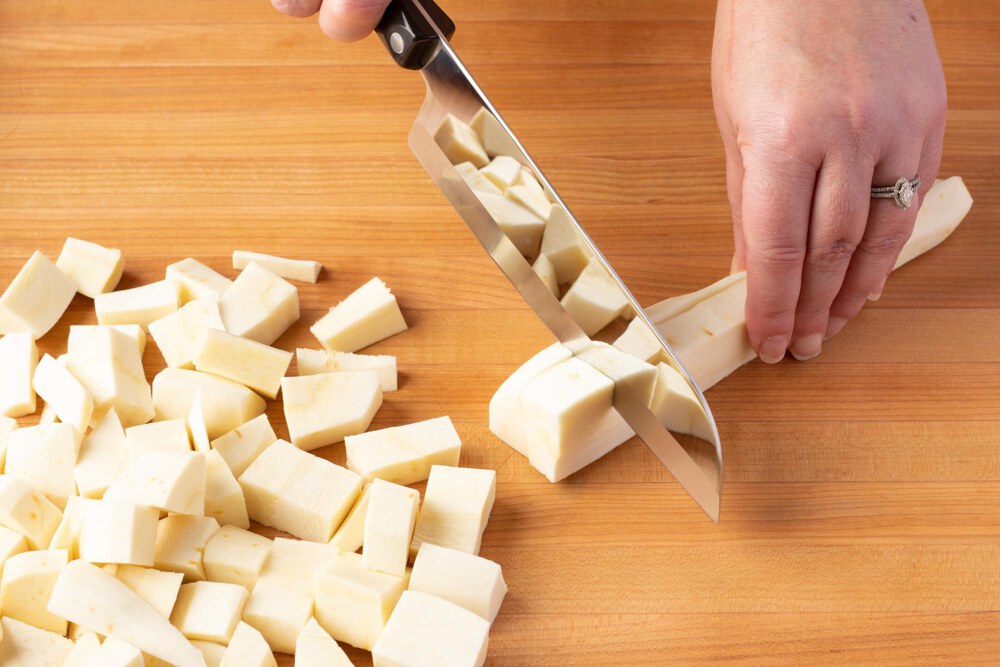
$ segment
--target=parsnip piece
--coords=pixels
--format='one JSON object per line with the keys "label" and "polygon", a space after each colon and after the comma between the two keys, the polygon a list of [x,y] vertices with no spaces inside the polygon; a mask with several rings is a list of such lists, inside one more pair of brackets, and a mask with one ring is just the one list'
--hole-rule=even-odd
{"label": "parsnip piece", "polygon": [[538,276],[553,295],[559,298],[559,288],[554,268],[548,257],[544,254],[540,254],[533,264],[533,269]]}
{"label": "parsnip piece", "polygon": [[712,435],[706,414],[693,391],[680,373],[662,361],[657,366],[658,375],[656,387],[650,409],[670,431],[692,435],[706,441],[712,441]]}
{"label": "parsnip piece", "polygon": [[58,576],[69,562],[69,554],[66,549],[58,550],[31,551],[18,554],[10,558],[5,564],[0,585],[0,607],[3,611],[3,616],[13,618],[38,628],[63,635],[67,632],[67,623],[65,619],[48,611],[47,606]]}
{"label": "parsnip piece", "polygon": [[237,383],[212,375],[191,370],[167,368],[160,372],[153,380],[152,395],[157,420],[188,419],[197,389],[201,388],[204,414],[208,438],[215,439],[227,433],[265,412],[266,401],[251,390]]}
{"label": "parsnip piece", "polygon": [[13,556],[28,550],[28,545],[24,536],[16,531],[5,526],[0,526],[0,572],[2,572],[5,563]]}
{"label": "parsnip piece", "polygon": [[188,639],[209,641],[227,644],[230,640],[240,619],[249,594],[243,586],[225,583],[199,581],[181,586],[170,620]]}
{"label": "parsnip piece", "polygon": [[117,324],[113,325],[70,325],[67,346],[67,351],[70,355],[79,350],[85,351],[94,347],[92,337],[98,332],[106,328],[110,328],[116,330],[132,339],[137,347],[140,357],[144,354],[146,343],[146,335],[141,326],[137,324]]}
{"label": "parsnip piece", "polygon": [[294,286],[267,269],[255,262],[250,262],[220,299],[219,306],[225,330],[234,335],[244,337],[266,345],[272,345],[300,316],[298,292]]}
{"label": "parsnip piece", "polygon": [[200,386],[197,390],[188,415],[186,426],[187,432],[194,450],[207,454],[211,449],[211,442],[208,435],[206,418],[205,414],[203,394],[202,390]]}
{"label": "parsnip piece", "polygon": [[0,645],[0,665],[7,667],[63,667],[74,646],[73,642],[62,635],[37,628],[5,616],[0,621],[2,629]]}
{"label": "parsnip piece", "polygon": [[82,499],[80,509],[82,519],[79,536],[79,557],[93,563],[118,563],[152,567],[154,560],[159,511],[152,507],[102,500]]}
{"label": "parsnip piece", "polygon": [[33,378],[33,385],[35,392],[51,405],[60,421],[73,426],[81,434],[87,430],[93,413],[94,404],[91,395],[70,371],[52,357],[47,354],[42,357],[37,366]]}
{"label": "parsnip piece", "polygon": [[345,372],[365,370],[375,370],[378,374],[381,387],[383,392],[397,391],[397,366],[396,357],[387,355],[364,355],[338,351],[297,348],[296,352],[298,375],[312,375],[331,372]]}
{"label": "parsnip piece", "polygon": [[45,335],[57,322],[66,310],[77,291],[75,283],[52,263],[43,253],[36,251],[18,273],[0,297],[0,334],[27,332],[36,340]]}
{"label": "parsnip piece", "polygon": [[468,186],[475,192],[482,192],[496,194],[502,194],[502,191],[493,183],[489,180],[470,162],[464,162],[454,166]]}
{"label": "parsnip piece", "polygon": [[107,489],[129,464],[130,456],[126,441],[125,433],[115,410],[111,408],[83,441],[74,470],[74,478],[80,495],[87,498],[102,498]]}
{"label": "parsnip piece", "polygon": [[0,339],[0,416],[15,418],[33,413],[36,409],[36,394],[31,382],[38,362],[39,354],[34,338],[27,332],[7,334]]}
{"label": "parsnip piece", "polygon": [[382,391],[377,371],[352,371],[283,378],[281,382],[284,410],[291,441],[298,447],[307,451],[342,441],[346,437],[365,432],[382,403]]}
{"label": "parsnip piece", "polygon": [[224,525],[206,542],[203,559],[207,580],[212,581],[242,585],[249,591],[253,590],[261,570],[271,550],[272,540],[233,525]]}
{"label": "parsnip piece", "polygon": [[416,591],[405,591],[373,650],[374,667],[482,667],[486,661],[490,623],[473,613],[448,601]]}
{"label": "parsnip piece", "polygon": [[5,470],[7,474],[22,480],[42,493],[61,510],[66,507],[67,499],[75,494],[74,470],[80,448],[80,438],[78,432],[68,424],[56,423],[18,429],[9,435]]}
{"label": "parsnip piece", "polygon": [[483,535],[495,500],[496,472],[492,470],[454,467],[436,465],[432,468],[410,552],[416,554],[424,542],[459,550],[476,556],[479,552]]}
{"label": "parsnip piece", "polygon": [[364,528],[364,541],[363,564],[368,569],[402,577],[405,573],[409,554],[409,546],[411,541],[419,507],[419,493],[412,489],[380,479],[375,479],[371,486]]}
{"label": "parsnip piece", "polygon": [[314,619],[311,619],[296,640],[295,653],[295,667],[353,667],[353,664],[337,643]]}
{"label": "parsnip piece", "polygon": [[155,507],[163,511],[192,515],[202,515],[204,510],[204,496],[206,480],[206,464],[204,455],[197,452],[165,450],[150,453],[131,463],[105,493],[104,500],[114,500]]}
{"label": "parsnip piece", "polygon": [[220,454],[229,466],[234,476],[238,478],[255,459],[269,446],[278,440],[266,414],[262,414],[211,441],[211,447]]}
{"label": "parsnip piece", "polygon": [[588,259],[575,226],[565,208],[555,203],[551,208],[546,224],[541,243],[541,253],[549,258],[554,268],[557,282],[561,284],[574,282],[587,265]]}
{"label": "parsnip piece", "polygon": [[413,484],[427,479],[433,465],[458,465],[461,449],[461,440],[449,417],[445,416],[407,425],[388,428],[352,436],[345,439],[347,458],[347,467],[363,476],[366,482],[378,478],[404,485]]}
{"label": "parsnip piece", "polygon": [[79,293],[94,299],[99,294],[110,292],[116,288],[124,272],[124,261],[120,250],[104,247],[98,244],[70,237],[66,239],[62,250],[56,261],[56,266],[73,281]]}
{"label": "parsnip piece", "polygon": [[142,651],[179,667],[206,667],[201,653],[190,644],[177,629],[129,587],[114,576],[83,560],[72,561],[64,568],[53,590],[49,603],[49,611],[98,634],[109,636],[131,644]]}
{"label": "parsnip piece", "polygon": [[169,367],[194,369],[194,358],[203,328],[225,331],[219,309],[218,301],[215,297],[190,300],[178,310],[149,324],[149,331]]}
{"label": "parsnip piece", "polygon": [[146,327],[152,322],[177,310],[178,306],[177,294],[172,284],[165,280],[134,288],[98,295],[95,299],[95,308],[99,325],[127,324],[136,324]]}
{"label": "parsnip piece", "polygon": [[244,385],[270,399],[276,398],[281,382],[292,360],[292,353],[211,328],[204,328],[194,349],[194,362],[196,370],[214,374]]}
{"label": "parsnip piece", "polygon": [[88,631],[82,631],[83,633],[76,641],[74,647],[67,657],[65,662],[62,667],[91,667],[95,664],[101,664],[94,662],[96,656],[101,648],[101,641],[95,633]]}
{"label": "parsnip piece", "polygon": [[526,258],[533,258],[538,252],[545,225],[545,220],[519,202],[502,195],[478,192],[477,197],[505,235],[509,238],[519,252]]}
{"label": "parsnip piece", "polygon": [[506,191],[510,187],[516,184],[519,179],[521,171],[521,164],[514,158],[507,155],[497,155],[490,163],[482,168],[479,173],[486,179],[500,192]]}
{"label": "parsnip piece", "polygon": [[620,316],[628,305],[627,299],[620,289],[613,281],[602,265],[595,261],[591,261],[562,298],[562,305],[589,336],[595,334]]}
{"label": "parsnip piece", "polygon": [[58,422],[58,418],[55,412],[54,407],[50,404],[44,404],[41,412],[39,416],[39,425],[53,424]]}
{"label": "parsnip piece", "polygon": [[172,419],[134,426],[125,430],[126,445],[132,461],[137,461],[147,454],[163,451],[176,451],[187,452],[191,450],[191,445],[185,421],[178,419]]}
{"label": "parsnip piece", "polygon": [[344,553],[355,552],[362,547],[364,540],[364,530],[367,513],[371,484],[365,484],[362,493],[345,519],[332,538],[330,544],[337,547]]}
{"label": "parsnip piece", "polygon": [[511,186],[506,189],[504,196],[526,208],[532,212],[542,220],[547,220],[551,212],[552,205],[549,201],[543,190],[533,188],[529,185],[516,184]]}
{"label": "parsnip piece", "polygon": [[261,633],[247,623],[240,621],[218,667],[277,667],[277,663],[270,648]]}
{"label": "parsnip piece", "polygon": [[648,316],[656,325],[683,314],[695,306],[720,293],[739,282],[746,280],[746,271],[741,271],[725,277],[697,291],[680,295],[663,300],[645,309]]}
{"label": "parsnip piece", "polygon": [[185,582],[202,581],[206,578],[203,560],[203,555],[207,542],[221,528],[213,517],[170,515],[160,520],[156,538],[155,559],[155,567],[159,570],[183,573]]}
{"label": "parsnip piece", "polygon": [[144,667],[145,663],[142,653],[139,649],[125,642],[109,637],[101,645],[94,659],[93,664],[103,667]]}
{"label": "parsnip piece", "polygon": [[93,418],[100,419],[109,409],[114,408],[124,427],[147,423],[155,415],[150,388],[145,376],[141,355],[136,344],[136,339],[115,327],[99,327],[88,333],[86,337],[87,347],[75,347],[65,358],[67,368],[79,381],[92,397],[94,405]]}
{"label": "parsnip piece", "polygon": [[486,152],[491,156],[498,156],[502,155],[517,156],[520,152],[516,145],[494,116],[483,108],[478,111],[470,122],[470,126],[477,134]]}
{"label": "parsnip piece", "polygon": [[306,540],[328,543],[361,492],[362,476],[328,461],[304,452],[283,440],[278,440],[264,451],[238,479],[243,490],[250,518],[256,521]]}
{"label": "parsnip piece", "polygon": [[316,585],[315,616],[319,624],[336,640],[366,650],[371,650],[378,639],[396,604],[406,587],[409,576],[400,577],[369,570],[364,567],[361,555],[350,553],[339,555],[315,574]]}
{"label": "parsnip piece", "polygon": [[68,551],[70,561],[79,557],[79,539],[83,521],[82,510],[82,500],[80,496],[69,496],[61,520],[49,544],[47,549],[64,549]]}
{"label": "parsnip piece", "polygon": [[225,654],[227,646],[213,642],[197,640],[192,640],[191,644],[197,648],[202,654],[208,667],[219,667],[221,661]]}
{"label": "parsnip piece", "polygon": [[0,478],[0,524],[16,531],[24,536],[30,549],[47,549],[62,518],[62,512],[41,493],[25,482],[9,474],[2,474]]}
{"label": "parsnip piece", "polygon": [[478,168],[488,165],[489,159],[482,145],[479,137],[471,127],[451,114],[448,114],[442,122],[434,136],[436,142],[441,148],[452,164],[460,164],[468,161]]}
{"label": "parsnip piece", "polygon": [[433,595],[463,607],[492,623],[496,617],[507,591],[500,566],[495,562],[461,551],[426,543],[420,547],[414,564],[408,589]]}
{"label": "parsnip piece", "polygon": [[383,281],[376,277],[364,284],[333,308],[309,329],[325,349],[347,352],[353,352],[406,330],[407,326],[395,297]]}
{"label": "parsnip piece", "polygon": [[206,454],[207,476],[205,498],[205,516],[214,518],[222,525],[229,524],[243,528],[249,528],[250,524],[246,505],[242,489],[225,461],[217,451],[210,451]]}
{"label": "parsnip piece", "polygon": [[182,305],[198,299],[210,299],[219,300],[234,282],[193,258],[187,258],[167,266],[165,280],[172,284]]}
{"label": "parsnip piece", "polygon": [[19,428],[16,420],[10,417],[0,416],[0,473],[3,472],[6,459],[6,455],[8,440],[11,433]]}
{"label": "parsnip piece", "polygon": [[920,255],[937,246],[953,232],[971,209],[973,201],[962,179],[956,175],[950,178],[937,180],[926,194],[920,200],[920,206],[912,234],[897,258],[894,269],[898,268]]}
{"label": "parsnip piece", "polygon": [[183,574],[124,564],[119,565],[108,565],[103,568],[124,583],[165,618],[169,619],[183,581]]}
{"label": "parsnip piece", "polygon": [[251,262],[255,262],[283,278],[316,284],[323,265],[315,261],[291,259],[261,253],[239,250],[234,250],[233,255],[233,269],[242,270]]}

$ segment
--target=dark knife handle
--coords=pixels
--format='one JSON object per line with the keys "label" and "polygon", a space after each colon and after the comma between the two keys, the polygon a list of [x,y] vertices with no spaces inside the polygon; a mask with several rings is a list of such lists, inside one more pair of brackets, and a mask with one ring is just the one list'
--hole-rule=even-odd
{"label": "dark knife handle", "polygon": [[[436,54],[439,44],[439,33],[450,39],[455,29],[455,23],[431,0],[392,0],[386,9],[375,31],[397,64],[407,69],[418,70],[426,66]],[[433,23],[429,22],[418,6],[422,6]]]}

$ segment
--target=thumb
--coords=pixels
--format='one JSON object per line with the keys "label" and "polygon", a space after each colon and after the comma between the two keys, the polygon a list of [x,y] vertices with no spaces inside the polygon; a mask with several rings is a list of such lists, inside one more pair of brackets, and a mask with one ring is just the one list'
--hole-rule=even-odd
{"label": "thumb", "polygon": [[338,41],[351,42],[359,40],[367,36],[379,22],[390,0],[324,0],[320,10],[319,21],[320,27],[326,35]]}

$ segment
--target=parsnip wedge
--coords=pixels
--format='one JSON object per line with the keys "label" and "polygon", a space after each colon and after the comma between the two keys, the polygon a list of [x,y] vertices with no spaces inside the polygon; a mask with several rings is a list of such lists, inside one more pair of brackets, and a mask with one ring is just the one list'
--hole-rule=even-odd
{"label": "parsnip wedge", "polygon": [[136,324],[146,327],[152,322],[177,310],[178,306],[178,297],[173,285],[165,280],[134,288],[98,295],[95,299],[95,308],[99,325]]}
{"label": "parsnip wedge", "polygon": [[496,474],[494,470],[455,467],[436,465],[431,470],[423,503],[410,549],[410,554],[416,554],[423,543],[430,543],[478,555],[483,535],[495,500]]}
{"label": "parsnip wedge", "polygon": [[255,262],[283,278],[312,283],[316,282],[323,266],[319,262],[306,260],[290,259],[262,253],[239,250],[234,250],[233,255],[233,269],[242,270],[251,262]]}
{"label": "parsnip wedge", "polygon": [[220,299],[219,304],[221,316],[227,332],[267,345],[273,344],[300,316],[298,292],[294,286],[267,269],[255,262],[250,262]]}
{"label": "parsnip wedge", "polygon": [[372,651],[375,667],[482,667],[486,660],[490,625],[488,621],[453,603],[434,596],[415,591],[404,592]]}
{"label": "parsnip wedge", "polygon": [[380,479],[375,479],[371,486],[364,528],[364,541],[363,564],[368,569],[402,577],[405,574],[410,545],[419,507],[419,493],[412,489]]}
{"label": "parsnip wedge", "polygon": [[232,525],[224,525],[214,533],[205,546],[203,560],[207,580],[242,585],[249,591],[253,590],[261,570],[271,550],[272,540]]}
{"label": "parsnip wedge", "polygon": [[266,414],[262,414],[211,441],[211,448],[219,453],[229,466],[234,476],[238,478],[261,453],[278,439],[272,427]]}
{"label": "parsnip wedge", "polygon": [[214,297],[196,299],[189,301],[175,312],[149,323],[149,331],[169,367],[194,369],[194,358],[203,329],[207,328],[224,331],[224,327],[219,310],[218,300]]}
{"label": "parsnip wedge", "polygon": [[494,116],[484,109],[480,109],[471,120],[469,124],[478,136],[485,151],[491,156],[516,156],[520,152],[516,145]]}
{"label": "parsnip wedge", "polygon": [[60,574],[69,562],[69,552],[63,548],[57,550],[31,551],[13,556],[5,563],[0,588],[0,607],[3,611],[3,616],[13,618],[38,628],[63,635],[67,632],[67,620],[47,610],[47,605],[53,589]]}
{"label": "parsnip wedge", "polygon": [[376,277],[361,286],[315,323],[310,330],[325,349],[346,352],[354,352],[389,337],[406,330],[407,326],[395,297],[385,283]]}
{"label": "parsnip wedge", "polygon": [[348,436],[345,440],[348,468],[363,476],[366,482],[377,478],[403,485],[413,484],[427,479],[433,465],[458,465],[461,449],[461,440],[449,417],[445,416],[416,423]]}
{"label": "parsnip wedge", "polygon": [[502,190],[489,180],[470,162],[465,162],[455,165],[455,168],[466,183],[473,191],[494,194],[502,194]]}
{"label": "parsnip wedge", "polygon": [[5,616],[0,621],[2,641],[0,641],[0,665],[7,667],[63,667],[74,647],[74,643],[62,635],[44,630]]}
{"label": "parsnip wedge", "polygon": [[46,549],[62,519],[62,512],[42,494],[27,483],[8,474],[1,474],[0,479],[0,524],[16,531],[24,536],[30,549]]}
{"label": "parsnip wedge", "polygon": [[237,625],[240,620],[249,594],[243,586],[225,583],[201,581],[182,585],[170,618],[172,624],[180,630],[184,636],[190,639],[217,642],[225,645],[230,641]]}
{"label": "parsnip wedge", "polygon": [[104,495],[104,500],[115,500],[154,507],[163,511],[200,516],[204,510],[204,498],[206,479],[206,464],[204,455],[198,452],[166,450],[148,453],[130,464]]}
{"label": "parsnip wedge", "polygon": [[124,272],[124,261],[120,250],[104,247],[98,244],[70,237],[66,239],[62,250],[56,261],[56,266],[74,282],[79,293],[94,299],[99,294],[110,292],[116,288]]}
{"label": "parsnip wedge", "polygon": [[466,552],[425,543],[420,548],[415,560],[408,589],[433,595],[463,607],[492,623],[498,613],[507,590],[500,566],[494,562]]}
{"label": "parsnip wedge", "polygon": [[92,563],[108,563],[152,566],[154,562],[159,512],[156,508],[128,503],[101,500],[83,499],[80,506],[81,522],[79,537],[79,556]]}
{"label": "parsnip wedge", "polygon": [[133,426],[125,429],[125,438],[131,461],[137,461],[147,454],[160,451],[176,451],[187,452],[191,450],[191,445],[187,429],[184,420],[172,419]]}
{"label": "parsnip wedge", "polygon": [[669,430],[676,433],[689,434],[709,442],[713,439],[707,416],[694,392],[680,373],[666,363],[662,362],[657,365],[657,382],[650,409]]}
{"label": "parsnip wedge", "polygon": [[93,414],[94,403],[91,395],[74,375],[47,353],[39,362],[33,377],[33,385],[35,392],[45,400],[53,409],[60,421],[72,426],[81,434],[86,432]]}
{"label": "parsnip wedge", "polygon": [[76,640],[75,645],[66,660],[62,667],[93,667],[95,658],[101,648],[101,641],[95,633],[88,631],[83,631],[82,636]]}
{"label": "parsnip wedge", "polygon": [[364,540],[364,530],[371,486],[370,482],[364,486],[362,493],[345,519],[332,538],[330,544],[337,547],[344,553],[355,552],[362,547]]}
{"label": "parsnip wedge", "polygon": [[232,525],[248,529],[250,525],[243,491],[226,462],[216,450],[206,452],[206,469],[205,516],[214,518],[222,525]]}
{"label": "parsnip wedge", "polygon": [[112,637],[105,639],[95,656],[93,664],[103,667],[144,667],[145,663],[142,653],[139,649],[127,643]]}
{"label": "parsnip wedge", "polygon": [[220,299],[234,282],[204,264],[192,258],[187,258],[167,266],[165,279],[175,288],[180,305],[186,304],[197,299]]}
{"label": "parsnip wedge", "polygon": [[202,581],[206,578],[203,557],[206,544],[221,527],[213,517],[170,515],[160,520],[156,536],[155,567],[159,570],[183,573],[185,582]]}
{"label": "parsnip wedge", "polygon": [[32,380],[39,358],[38,348],[32,335],[26,332],[8,334],[0,339],[0,416],[15,418],[33,413],[36,409],[36,395],[32,384]]}
{"label": "parsnip wedge", "polygon": [[67,368],[80,382],[91,395],[94,404],[93,417],[99,420],[109,409],[114,408],[124,427],[147,423],[155,414],[149,383],[146,379],[142,358],[134,337],[117,327],[97,327],[87,333],[85,346],[74,346],[65,358]]}
{"label": "parsnip wedge", "polygon": [[81,445],[79,433],[70,424],[54,423],[18,429],[9,435],[5,470],[7,474],[19,478],[42,493],[61,510],[66,507],[67,499],[75,494],[76,488],[74,471]]}
{"label": "parsnip wedge", "polygon": [[385,355],[365,355],[327,350],[318,350],[303,348],[297,348],[296,356],[298,375],[312,375],[331,372],[346,372],[364,370],[375,370],[378,374],[381,387],[383,392],[397,391],[397,368],[396,357]]}
{"label": "parsnip wedge", "polygon": [[588,259],[578,234],[565,208],[557,204],[552,206],[546,224],[541,243],[541,253],[548,257],[555,271],[556,281],[560,284],[574,282],[587,265]]}
{"label": "parsnip wedge", "polygon": [[0,334],[27,332],[36,340],[42,337],[52,328],[65,312],[77,291],[76,284],[41,252],[36,251],[18,273],[0,297]]}
{"label": "parsnip wedge", "polygon": [[296,667],[353,667],[353,664],[337,643],[314,619],[310,620],[297,638],[295,649],[295,659]]}
{"label": "parsnip wedge", "polygon": [[166,368],[154,378],[152,386],[152,397],[157,420],[188,419],[197,391],[200,387],[207,433],[210,439],[218,438],[265,412],[266,401],[251,390],[240,384],[213,375],[190,370]]}
{"label": "parsnip wedge", "polygon": [[545,219],[529,208],[523,205],[521,201],[503,195],[479,192],[477,196],[483,205],[503,232],[515,246],[520,254],[527,258],[534,258],[538,253],[545,225]]}
{"label": "parsnip wedge", "polygon": [[490,163],[478,171],[486,179],[495,186],[498,192],[502,192],[515,185],[519,178],[521,171],[521,164],[514,158],[507,155],[497,155]]}
{"label": "parsnip wedge", "polygon": [[451,162],[456,165],[466,162],[470,162],[478,168],[486,166],[489,160],[478,135],[469,125],[449,113],[442,122],[434,136],[436,142]]}
{"label": "parsnip wedge", "polygon": [[350,436],[362,433],[367,429],[382,403],[382,391],[377,371],[352,371],[283,378],[281,382],[285,415],[292,443],[304,450],[310,450],[339,442]]}
{"label": "parsnip wedge", "polygon": [[214,374],[244,385],[270,399],[276,398],[281,382],[294,356],[288,352],[222,331],[209,328],[204,328],[194,349],[194,363],[196,370]]}
{"label": "parsnip wedge", "polygon": [[137,347],[140,357],[144,354],[146,346],[146,335],[142,327],[136,324],[118,324],[114,325],[71,325],[69,329],[69,336],[67,342],[67,353],[72,354],[78,350],[85,351],[93,347],[92,338],[97,332],[108,327],[116,330],[132,339]]}
{"label": "parsnip wedge", "polygon": [[169,619],[183,581],[183,574],[125,564],[107,565],[103,568],[125,584],[164,617]]}
{"label": "parsnip wedge", "polygon": [[108,411],[82,443],[74,470],[74,476],[79,494],[87,498],[102,498],[107,489],[129,464],[130,456],[126,441],[125,433],[115,410],[113,408]]}
{"label": "parsnip wedge", "polygon": [[247,623],[239,622],[231,640],[223,655],[218,667],[277,667],[277,663],[270,648],[261,633]]}

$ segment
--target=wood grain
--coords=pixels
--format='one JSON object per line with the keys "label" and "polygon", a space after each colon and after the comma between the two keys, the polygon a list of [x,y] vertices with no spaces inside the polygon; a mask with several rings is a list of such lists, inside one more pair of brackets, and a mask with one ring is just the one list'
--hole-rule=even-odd
{"label": "wood grain", "polygon": [[[398,295],[412,330],[371,348],[400,357],[401,390],[387,397],[374,425],[386,426],[450,413],[464,440],[463,464],[498,469],[498,499],[483,551],[502,564],[511,592],[491,635],[490,666],[550,665],[996,665],[1000,640],[1000,194],[1000,6],[976,0],[929,0],[949,84],[950,112],[941,174],[964,175],[977,203],[965,223],[944,245],[894,274],[881,301],[873,304],[812,363],[751,364],[709,392],[727,453],[722,525],[710,524],[641,444],[633,440],[560,485],[550,485],[487,431],[486,404],[500,381],[551,338],[485,256],[405,148],[405,136],[423,94],[418,78],[396,69],[373,40],[347,47],[324,40],[313,22],[282,18],[263,0],[178,0],[168,3],[0,0],[0,285],[7,282],[36,247],[54,258],[68,234],[123,248],[128,262],[123,288],[158,280],[169,262],[191,255],[228,274],[234,247],[319,260],[327,267],[318,285],[300,287],[303,317],[278,343],[282,347],[315,346],[307,328],[324,310],[374,274],[386,280]],[[448,7],[460,26],[455,44],[489,94],[644,304],[702,286],[726,273],[732,248],[721,142],[715,129],[708,76],[714,5],[700,0],[554,0],[550,2],[450,0]],[[93,321],[92,302],[79,296],[41,348],[59,353],[70,324]],[[164,365],[153,344],[145,357],[150,377]],[[280,434],[286,432],[279,405],[268,409]],[[342,463],[342,446],[318,452]]]}

